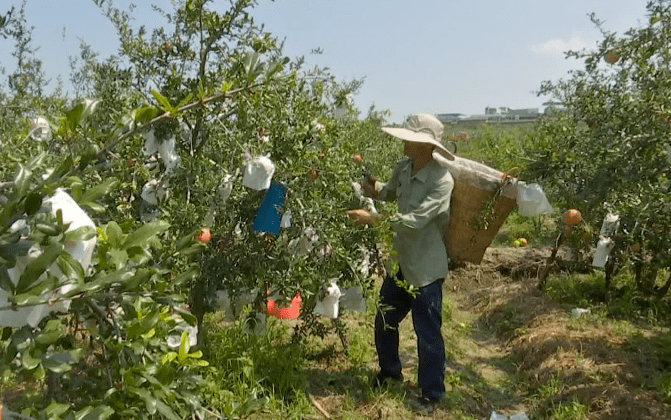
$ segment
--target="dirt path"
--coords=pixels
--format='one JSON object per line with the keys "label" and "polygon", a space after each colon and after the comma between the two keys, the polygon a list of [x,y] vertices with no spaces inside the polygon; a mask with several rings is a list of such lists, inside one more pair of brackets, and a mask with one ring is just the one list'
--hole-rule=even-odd
{"label": "dirt path", "polygon": [[[450,419],[489,420],[493,410],[508,416],[524,411],[531,419],[641,420],[671,418],[671,409],[655,391],[655,379],[671,367],[671,362],[655,355],[666,354],[658,350],[671,343],[668,330],[640,326],[624,328],[615,320],[596,316],[579,320],[571,318],[571,307],[555,302],[537,289],[537,274],[544,266],[549,249],[490,248],[480,265],[469,264],[454,268],[444,286],[446,309],[443,329],[448,357],[446,374],[447,394],[437,411],[429,418]],[[334,418],[368,418],[391,419],[424,418],[413,413],[407,402],[419,393],[416,383],[417,360],[416,339],[410,319],[406,319],[400,326],[400,350],[406,382],[400,387],[381,394],[372,393],[363,380],[377,370],[374,348],[369,350],[363,370],[352,371],[351,361],[332,359],[315,367],[331,382],[314,386],[312,390]],[[360,334],[368,334],[364,340],[372,346],[372,319],[357,319]],[[347,405],[346,393],[356,396],[358,417],[343,412],[343,405]],[[561,259],[568,260],[569,255],[560,253]]]}

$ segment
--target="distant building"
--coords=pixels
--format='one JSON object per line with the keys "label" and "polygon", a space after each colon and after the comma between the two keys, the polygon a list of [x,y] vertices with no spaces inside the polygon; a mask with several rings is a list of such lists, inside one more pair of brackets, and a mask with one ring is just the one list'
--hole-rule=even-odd
{"label": "distant building", "polygon": [[437,114],[436,117],[444,124],[466,124],[470,125],[484,123],[505,123],[528,122],[534,121],[541,115],[538,108],[512,109],[508,107],[498,107],[498,108],[487,106],[484,114],[465,115],[460,113],[453,113]]}
{"label": "distant building", "polygon": [[563,112],[567,110],[565,106],[562,102],[556,101],[548,101],[542,104],[545,106],[544,113],[546,115],[550,115],[559,113]]}
{"label": "distant building", "polygon": [[458,121],[464,117],[465,117],[465,115],[460,113],[446,113],[442,114],[436,114],[436,118],[442,122],[444,124],[453,124],[458,123]]}

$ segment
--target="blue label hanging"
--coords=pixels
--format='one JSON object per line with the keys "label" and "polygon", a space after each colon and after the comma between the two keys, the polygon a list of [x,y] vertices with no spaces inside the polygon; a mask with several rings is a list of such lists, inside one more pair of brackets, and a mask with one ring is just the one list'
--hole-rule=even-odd
{"label": "blue label hanging", "polygon": [[268,190],[262,202],[254,221],[253,228],[254,231],[274,233],[279,235],[282,212],[286,196],[286,187],[278,183],[273,183]]}

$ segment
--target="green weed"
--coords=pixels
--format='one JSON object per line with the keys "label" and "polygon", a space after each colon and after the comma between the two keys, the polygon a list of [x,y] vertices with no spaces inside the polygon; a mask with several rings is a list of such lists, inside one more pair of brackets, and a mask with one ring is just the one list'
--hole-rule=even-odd
{"label": "green weed", "polygon": [[586,420],[589,411],[587,406],[579,402],[575,396],[571,403],[566,404],[562,402],[553,405],[548,414],[548,419],[557,420]]}
{"label": "green weed", "polygon": [[293,403],[297,395],[305,391],[307,383],[302,370],[305,360],[305,349],[299,344],[291,343],[287,326],[272,317],[268,319],[267,331],[265,335],[246,334],[239,322],[229,326],[224,323],[222,313],[215,313],[205,317],[205,327],[208,332],[205,350],[209,357],[210,367],[207,376],[207,383],[217,384],[209,389],[213,405],[228,415],[243,415],[257,410],[269,404],[271,397]]}

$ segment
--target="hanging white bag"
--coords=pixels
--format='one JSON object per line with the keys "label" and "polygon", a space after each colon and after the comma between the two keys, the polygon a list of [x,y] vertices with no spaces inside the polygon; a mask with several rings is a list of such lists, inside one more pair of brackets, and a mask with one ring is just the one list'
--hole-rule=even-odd
{"label": "hanging white bag", "polygon": [[344,290],[340,299],[340,306],[343,308],[358,312],[365,313],[366,311],[366,301],[364,296],[363,291],[361,286],[354,286]]}
{"label": "hanging white bag", "polygon": [[181,160],[175,149],[176,145],[175,138],[176,137],[172,136],[168,139],[166,139],[158,145],[158,151],[161,158],[163,162],[166,167],[166,172],[171,173],[177,166]]}
{"label": "hanging white bag", "polygon": [[542,188],[539,184],[527,184],[521,181],[517,183],[517,189],[518,195],[517,199],[518,211],[521,215],[530,217],[545,214],[550,214],[554,213],[554,209],[548,200]]}
{"label": "hanging white bag", "polygon": [[41,117],[38,117],[34,120],[33,120],[30,133],[33,140],[38,141],[48,141],[52,139],[52,135],[49,122],[45,118]]}
{"label": "hanging white bag", "polygon": [[281,219],[280,226],[282,228],[290,228],[292,224],[292,215],[290,210],[287,210],[283,215]]}
{"label": "hanging white bag", "polygon": [[342,294],[339,288],[335,282],[331,282],[329,286],[326,288],[326,292],[325,296],[322,300],[318,301],[315,307],[314,312],[320,314],[329,318],[334,319],[338,318],[339,304],[339,300]]}
{"label": "hanging white bag", "polygon": [[604,268],[607,261],[609,257],[610,251],[614,248],[615,244],[611,238],[601,236],[597,244],[596,251],[593,258],[592,266],[599,268]]}
{"label": "hanging white bag", "polygon": [[243,185],[254,190],[264,190],[269,188],[271,183],[272,177],[275,171],[275,167],[273,163],[269,158],[269,156],[257,156],[247,162],[244,173],[243,180]]}
{"label": "hanging white bag", "polygon": [[223,204],[227,201],[230,196],[232,192],[233,186],[233,176],[227,173],[223,178],[221,186],[218,189],[219,198],[221,199],[221,204]]}
{"label": "hanging white bag", "polygon": [[[42,295],[56,300],[52,303],[20,308],[15,311],[0,311],[0,325],[17,328],[27,325],[35,328],[41,320],[52,312],[68,312],[71,303],[70,299],[62,300],[57,299],[75,288],[75,284],[64,284],[50,295]],[[96,227],[91,219],[65,191],[59,188],[52,197],[45,200],[43,206],[51,208],[52,214],[56,215],[58,209],[62,211],[63,222],[70,224],[67,231],[72,231],[87,225],[95,231]],[[65,243],[64,249],[75,259],[79,262],[86,273],[90,265],[96,242],[96,236],[84,241],[69,241]],[[11,281],[16,285],[27,265],[43,253],[40,249],[34,247],[29,250],[27,255],[18,258],[15,267],[7,270]],[[64,281],[63,273],[55,262],[48,270],[48,273]],[[9,293],[0,288],[0,306],[9,306]],[[46,272],[41,279],[47,278]]]}

